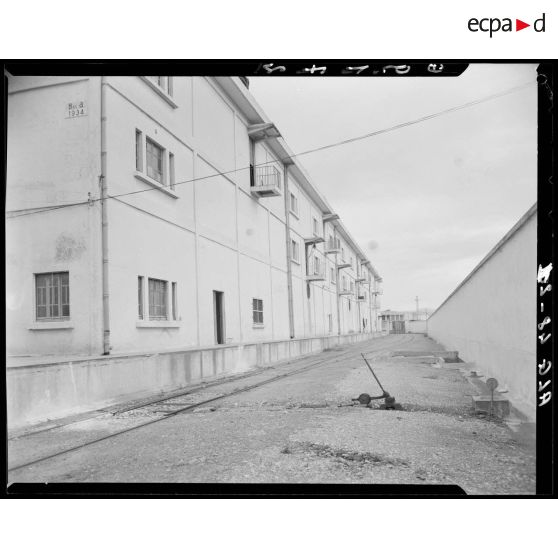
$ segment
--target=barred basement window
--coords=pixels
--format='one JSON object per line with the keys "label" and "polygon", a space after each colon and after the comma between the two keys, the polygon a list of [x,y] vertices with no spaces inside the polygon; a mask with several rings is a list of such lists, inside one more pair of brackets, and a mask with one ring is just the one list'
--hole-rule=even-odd
{"label": "barred basement window", "polygon": [[259,299],[253,298],[253,325],[263,325],[264,321],[263,320],[263,300]]}
{"label": "barred basement window", "polygon": [[167,301],[167,282],[161,280],[149,278],[149,318],[152,320],[168,320]]}
{"label": "barred basement window", "polygon": [[69,286],[69,272],[59,272],[55,273],[35,274],[36,296],[36,320],[60,320],[69,319],[70,315]]}

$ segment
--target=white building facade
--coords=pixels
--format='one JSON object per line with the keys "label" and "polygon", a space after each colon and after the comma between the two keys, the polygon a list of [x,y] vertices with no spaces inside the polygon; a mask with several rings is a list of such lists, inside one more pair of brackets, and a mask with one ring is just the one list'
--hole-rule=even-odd
{"label": "white building facade", "polygon": [[251,95],[244,80],[228,77],[9,77],[7,200],[7,355],[17,357],[126,355],[144,351],[174,351],[290,340],[375,334],[378,322],[380,276]]}

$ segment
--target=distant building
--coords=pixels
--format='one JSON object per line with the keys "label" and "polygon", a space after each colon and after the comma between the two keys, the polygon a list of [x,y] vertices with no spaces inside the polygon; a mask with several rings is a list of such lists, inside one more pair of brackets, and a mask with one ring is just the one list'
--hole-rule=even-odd
{"label": "distant building", "polygon": [[422,333],[426,331],[426,320],[429,313],[428,309],[420,309],[418,311],[399,311],[387,309],[379,313],[378,320],[378,329],[383,332],[388,333]]}

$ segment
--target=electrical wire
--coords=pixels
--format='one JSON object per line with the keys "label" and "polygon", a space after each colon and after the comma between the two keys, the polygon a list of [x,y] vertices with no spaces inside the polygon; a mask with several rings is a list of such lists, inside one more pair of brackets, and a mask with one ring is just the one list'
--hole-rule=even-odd
{"label": "electrical wire", "polygon": [[[479,99],[427,115],[416,119],[378,130],[369,133],[293,154],[289,157],[298,157],[344,145],[397,130],[406,127],[410,126],[486,102],[517,92],[537,84],[536,80],[480,99]],[[50,207],[41,208],[36,211],[24,213],[26,209],[16,210],[10,212],[22,212],[15,215],[9,215],[5,218],[12,218],[29,215],[70,207],[88,204],[109,199],[114,199],[131,195],[157,190],[157,188],[151,187],[150,188],[138,190],[121,194],[109,195],[105,197],[93,198],[86,201]],[[281,158],[265,162],[203,176],[176,182],[164,188],[168,189],[175,186],[194,182],[247,170],[253,167],[264,166],[276,162],[282,162]]]}

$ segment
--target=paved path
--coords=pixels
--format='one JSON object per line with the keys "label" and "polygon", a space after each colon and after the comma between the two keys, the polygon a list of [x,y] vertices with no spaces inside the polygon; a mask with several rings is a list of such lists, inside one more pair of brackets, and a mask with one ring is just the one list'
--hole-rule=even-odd
{"label": "paved path", "polygon": [[[444,350],[429,339],[419,335],[394,335],[323,353],[265,370],[251,376],[213,386],[166,402],[126,412],[98,416],[9,441],[9,468],[160,417],[183,406],[226,394],[280,374],[306,368],[304,372],[213,402],[192,412],[177,415],[33,465],[11,471],[9,482],[145,482],[400,483],[457,484],[470,494],[532,494],[535,490],[535,449],[517,441],[507,425],[472,416],[470,394],[479,393],[460,370],[438,368],[403,357],[390,356],[392,351]],[[360,357],[360,351],[370,354],[373,367],[385,388],[403,405],[403,411],[387,411],[359,406],[348,406],[362,391],[377,396],[381,392]]]}

